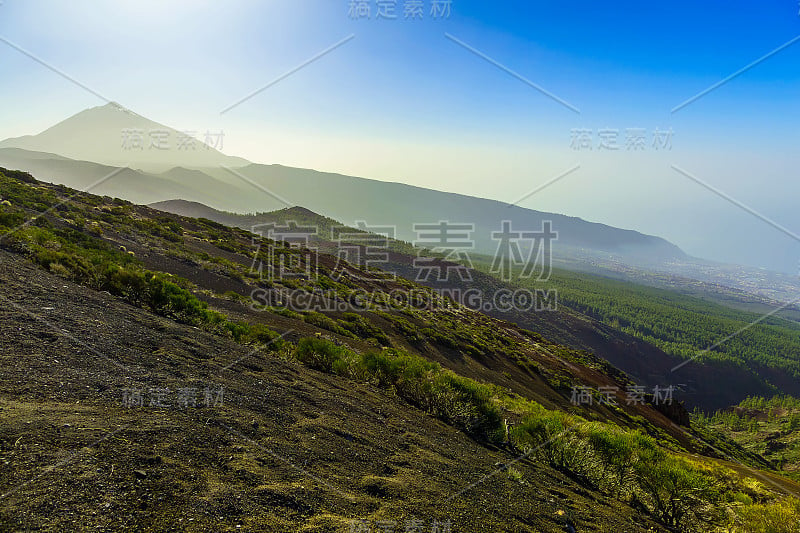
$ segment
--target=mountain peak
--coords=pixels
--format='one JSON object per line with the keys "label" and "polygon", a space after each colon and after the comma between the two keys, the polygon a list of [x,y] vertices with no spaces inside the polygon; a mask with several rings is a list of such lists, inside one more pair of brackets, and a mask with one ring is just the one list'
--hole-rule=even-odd
{"label": "mountain peak", "polygon": [[205,145],[200,138],[187,144],[185,140],[188,134],[181,128],[172,128],[149,119],[138,114],[115,101],[111,101],[103,105],[85,109],[37,135],[8,139],[0,142],[0,148],[16,148],[36,152],[55,154],[72,159],[114,166],[127,166],[151,172],[164,172],[177,166],[189,169],[196,168],[241,167],[250,164],[246,160],[225,155],[214,147]]}
{"label": "mountain peak", "polygon": [[[110,101],[106,104],[88,108],[74,116],[98,113],[123,113],[144,120],[149,120],[115,101]],[[70,121],[69,117],[66,121]]]}
{"label": "mountain peak", "polygon": [[113,101],[112,101],[103,106],[98,106],[101,108],[113,109],[115,110],[127,112],[133,112],[126,108],[117,102]]}

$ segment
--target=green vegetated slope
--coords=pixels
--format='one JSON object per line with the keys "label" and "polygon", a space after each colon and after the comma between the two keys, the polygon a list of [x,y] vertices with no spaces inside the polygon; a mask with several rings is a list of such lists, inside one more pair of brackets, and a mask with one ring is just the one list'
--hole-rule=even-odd
{"label": "green vegetated slope", "polygon": [[[699,357],[707,359],[737,364],[748,364],[783,370],[796,377],[800,374],[800,324],[781,318],[733,310],[698,298],[682,296],[670,291],[631,285],[610,280],[585,279],[560,271],[552,281],[566,304],[582,312],[609,322],[623,330],[655,344],[668,352],[686,358],[695,358],[701,350],[714,347]],[[724,339],[756,321],[760,322],[729,339]]]}
{"label": "green vegetated slope", "polygon": [[[359,240],[358,235],[376,235],[368,232],[380,231],[380,228],[368,227],[361,229],[352,227],[299,206],[289,207],[275,211],[246,214],[234,213],[217,210],[200,203],[181,200],[171,200],[150,204],[150,207],[162,211],[195,218],[205,218],[229,226],[255,231],[271,224],[280,227],[287,227],[291,223],[299,227],[313,228],[314,234],[311,238],[311,242],[320,241],[335,242],[360,242],[366,246],[371,243],[363,239]],[[386,237],[385,246],[392,251],[409,254],[416,254],[413,244],[395,239],[393,228],[385,228],[387,232],[379,234]]]}
{"label": "green vegetated slope", "polygon": [[[557,291],[560,304],[645,341],[680,359],[693,361],[678,371],[676,377],[691,375],[695,370],[695,363],[703,363],[713,367],[736,368],[757,374],[770,389],[787,393],[800,394],[800,323],[781,316],[772,316],[739,310],[694,296],[686,295],[669,290],[644,286],[588,274],[580,274],[556,269],[547,282],[522,281],[522,285],[543,287]],[[476,265],[488,272],[490,263],[486,259]]]}
{"label": "green vegetated slope", "polygon": [[[435,288],[479,288],[487,295],[505,287],[522,285],[534,289],[550,290],[557,294],[558,313],[520,313],[513,310],[493,315],[546,334],[550,339],[577,349],[590,349],[649,385],[681,385],[683,399],[692,405],[711,410],[736,403],[748,395],[782,392],[800,394],[800,380],[796,379],[800,363],[800,323],[794,320],[800,311],[791,306],[763,319],[780,304],[721,287],[668,278],[662,280],[655,273],[638,283],[591,274],[556,269],[547,282],[517,282],[508,284],[474,273],[469,283],[448,282],[443,286],[434,282],[426,284]],[[329,240],[338,222],[301,208],[290,208],[273,212],[245,215],[222,212],[194,202],[170,201],[152,205],[166,211],[197,217],[206,217],[230,226],[248,228],[267,223],[286,224],[287,220],[318,228],[317,240]],[[386,267],[412,279],[416,274],[411,264],[420,251],[401,241],[389,241],[391,255]],[[489,273],[492,259],[472,254],[473,265],[484,273]],[[673,372],[673,368],[690,359],[690,363]],[[635,346],[630,338],[639,339],[643,342]],[[321,242],[322,250],[334,250]],[[653,287],[656,278],[663,288]]]}
{"label": "green vegetated slope", "polygon": [[[684,531],[791,531],[800,516],[795,484],[772,473],[722,460],[689,428],[680,428],[650,405],[629,405],[619,396],[617,405],[570,406],[569,385],[626,387],[630,380],[590,354],[565,348],[519,327],[464,308],[423,287],[270,240],[255,248],[252,234],[207,220],[178,217],[121,201],[44,184],[23,173],[1,171],[0,244],[4,250],[5,323],[10,326],[2,372],[2,523],[13,529],[116,526],[197,529],[348,530],[348,519],[399,520],[421,514],[451,520],[458,531],[638,530],[674,528]],[[224,372],[242,360],[241,372],[223,374],[226,384],[240,391],[239,400],[222,419],[218,413],[173,411],[154,406],[143,415],[107,402],[131,383],[174,387],[214,363]],[[69,473],[92,480],[110,468],[105,506],[89,511],[98,502],[91,482],[67,492],[60,478],[51,484],[25,481],[40,475],[41,462],[60,465],[69,449],[97,448],[73,458]],[[343,304],[325,312],[289,308],[282,302],[253,307],[251,291],[274,291],[282,298],[317,295],[325,303]],[[583,495],[570,504],[536,505],[526,488],[546,490],[552,479]],[[502,487],[473,494],[461,489],[469,464],[493,465],[483,475],[502,478]],[[363,390],[373,417],[361,414],[361,433],[336,432],[337,420],[349,427],[353,389]],[[260,430],[270,406],[260,401],[265,383],[280,376],[282,402],[267,430]],[[263,280],[263,269],[277,268],[274,252],[296,259],[292,278]],[[379,436],[386,410],[410,435],[405,440]],[[62,352],[40,342],[49,323],[51,338],[71,329],[72,348]],[[287,455],[297,471],[276,480],[269,467]],[[420,456],[426,472],[439,471],[431,483],[403,454],[411,449]],[[36,318],[49,298],[64,310],[44,321]],[[144,353],[131,353],[130,346],[157,343]],[[72,513],[60,514],[54,503],[65,499]],[[145,448],[132,437],[148,427]],[[382,446],[399,458],[386,466]],[[317,416],[301,418],[296,411],[312,407]],[[22,267],[13,261],[25,257],[39,269]],[[175,342],[169,346],[160,332],[172,330]],[[450,442],[457,443],[460,459],[448,454]],[[319,275],[302,275],[311,260]],[[112,432],[108,421],[119,418],[123,423]],[[90,364],[97,355],[105,359],[101,368]],[[189,515],[197,524],[175,524]],[[332,417],[323,425],[308,418]],[[92,437],[78,437],[73,424]],[[99,351],[88,343],[105,343]]]}
{"label": "green vegetated slope", "polygon": [[709,414],[698,412],[693,415],[697,425],[725,435],[748,451],[758,454],[768,460],[774,468],[795,479],[800,479],[800,400],[790,396],[775,396],[770,398],[758,397],[750,397],[735,406]]}

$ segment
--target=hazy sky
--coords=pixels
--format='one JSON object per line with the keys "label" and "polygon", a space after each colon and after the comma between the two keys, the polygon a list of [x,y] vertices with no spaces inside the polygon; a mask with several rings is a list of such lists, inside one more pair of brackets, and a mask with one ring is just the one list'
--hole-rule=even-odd
{"label": "hazy sky", "polygon": [[[415,0],[353,2],[345,0],[202,1],[83,1],[3,0],[0,9],[0,63],[0,138],[36,133],[81,110],[113,100],[149,118],[181,130],[224,131],[224,152],[258,162],[283,164],[396,181],[512,202],[577,165],[581,168],[522,202],[522,206],[561,213],[663,236],[693,255],[796,272],[800,251],[798,242],[671,168],[675,165],[792,232],[800,233],[798,169],[800,133],[800,39],[675,112],[676,107],[800,36],[800,6],[796,0],[703,2],[564,2],[451,0],[449,15],[432,16],[433,0],[421,0],[422,19],[404,16]],[[349,37],[353,38],[222,115],[223,110]],[[7,44],[18,46],[88,88],[81,88]],[[395,19],[378,18],[379,4],[394,5]],[[369,4],[371,16],[356,18],[352,4]],[[617,150],[601,148],[602,140],[620,146]],[[666,132],[654,147],[655,130]],[[635,152],[626,144],[644,141]]]}

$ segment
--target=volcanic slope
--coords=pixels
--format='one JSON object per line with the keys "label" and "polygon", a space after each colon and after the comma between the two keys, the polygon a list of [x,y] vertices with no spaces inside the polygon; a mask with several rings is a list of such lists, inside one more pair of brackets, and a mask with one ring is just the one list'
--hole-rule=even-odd
{"label": "volcanic slope", "polygon": [[[747,521],[797,511],[796,484],[774,474],[708,457],[708,445],[649,405],[571,405],[563,384],[581,382],[592,388],[630,385],[625,376],[594,357],[550,343],[535,333],[448,302],[420,286],[268,240],[254,250],[253,235],[202,219],[189,219],[40,182],[25,173],[0,170],[3,204],[0,208],[3,318],[0,425],[0,526],[6,530],[127,529],[182,530],[349,531],[355,518],[374,528],[383,520],[404,527],[413,519],[428,529],[450,522],[452,531],[610,531],[747,529]],[[355,311],[302,312],[284,307],[252,308],[246,294],[271,289],[288,298],[297,291],[351,304]],[[275,250],[318,266],[319,276],[267,281],[252,267],[256,259],[269,270]],[[388,295],[403,290],[424,295],[418,306],[398,305]],[[367,303],[358,297],[366,292],[376,297]]]}

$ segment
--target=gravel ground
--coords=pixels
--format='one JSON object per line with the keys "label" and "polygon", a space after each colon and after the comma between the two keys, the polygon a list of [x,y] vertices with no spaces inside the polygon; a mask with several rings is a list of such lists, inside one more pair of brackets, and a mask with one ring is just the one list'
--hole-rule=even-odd
{"label": "gravel ground", "polygon": [[[0,531],[407,531],[477,531],[541,532],[571,531],[661,531],[657,525],[620,503],[609,501],[549,468],[523,459],[514,464],[522,479],[510,476],[503,468],[516,458],[505,450],[490,449],[402,402],[386,391],[313,371],[269,354],[254,353],[225,339],[151,314],[102,293],[93,292],[45,272],[12,254],[0,253]],[[353,529],[353,519],[363,519],[367,529]]]}

